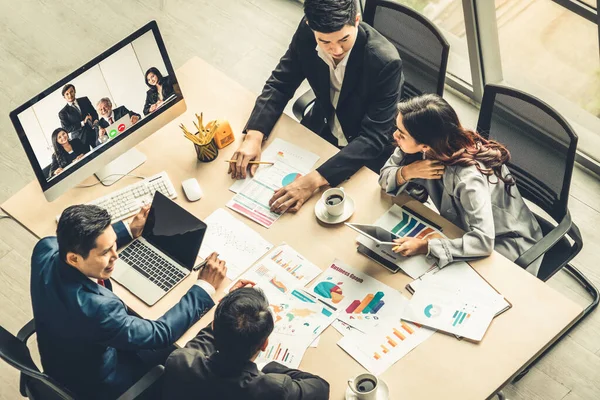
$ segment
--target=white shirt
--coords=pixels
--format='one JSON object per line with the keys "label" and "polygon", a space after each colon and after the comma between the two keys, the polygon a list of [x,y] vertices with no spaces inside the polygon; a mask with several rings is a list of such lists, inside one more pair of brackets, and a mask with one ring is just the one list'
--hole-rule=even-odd
{"label": "white shirt", "polygon": [[[318,55],[329,67],[330,75],[330,98],[334,109],[337,109],[339,99],[345,75],[346,68],[352,49],[350,49],[344,58],[336,65],[332,57],[324,51],[317,44],[316,48]],[[338,146],[342,147],[348,145],[348,141],[344,134],[335,111],[334,114],[333,121],[330,121],[330,128],[332,135],[338,139]]]}
{"label": "white shirt", "polygon": [[111,111],[111,114],[107,117],[102,117],[107,123],[111,124],[109,120],[111,117],[113,120],[113,124],[115,121],[114,111]]}

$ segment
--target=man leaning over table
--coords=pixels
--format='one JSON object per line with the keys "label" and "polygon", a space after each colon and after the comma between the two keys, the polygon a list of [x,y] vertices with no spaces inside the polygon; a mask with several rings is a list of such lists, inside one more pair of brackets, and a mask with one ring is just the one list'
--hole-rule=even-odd
{"label": "man leaning over table", "polygon": [[103,208],[90,205],[75,205],[64,210],[58,223],[57,236],[42,238],[34,248],[31,267],[31,295],[39,349],[44,371],[82,399],[114,399],[125,391],[155,365],[163,363],[174,348],[173,343],[215,304],[211,297],[224,278],[226,271],[225,263],[212,254],[207,264],[199,273],[198,280],[176,305],[154,322],[129,314],[126,305],[113,293],[110,278],[118,257],[117,248],[140,236],[147,218],[149,207],[144,207],[128,226],[121,221],[111,226],[111,218]]}
{"label": "man leaning over table", "polygon": [[341,150],[315,170],[275,192],[270,201],[271,211],[280,213],[287,210],[295,212],[321,187],[338,185],[365,165],[377,172],[394,150],[391,145],[397,103],[400,97],[403,82],[402,63],[396,48],[372,27],[360,21],[356,0],[304,0],[305,16],[300,23],[286,52],[266,83],[262,93],[258,98],[245,128],[244,140],[233,156],[228,171],[233,179],[244,179],[248,172],[253,176],[258,165],[248,163],[260,160],[262,143],[266,140],[287,104],[303,80],[307,79],[316,96],[314,105],[301,123]]}

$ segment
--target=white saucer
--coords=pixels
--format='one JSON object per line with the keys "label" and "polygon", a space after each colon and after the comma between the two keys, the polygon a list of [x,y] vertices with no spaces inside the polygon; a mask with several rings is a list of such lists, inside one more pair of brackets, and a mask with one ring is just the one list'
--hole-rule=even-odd
{"label": "white saucer", "polygon": [[[388,400],[390,399],[389,394],[389,389],[385,381],[379,379],[379,385],[376,398],[378,400]],[[345,399],[348,400],[354,400],[358,399],[357,395],[348,387],[346,389],[345,395]]]}
{"label": "white saucer", "polygon": [[339,216],[332,216],[326,211],[325,202],[321,199],[318,200],[315,206],[315,214],[318,219],[322,222],[328,224],[336,224],[341,223],[347,220],[353,214],[355,209],[355,205],[353,200],[350,196],[346,195],[345,197],[344,212]]}

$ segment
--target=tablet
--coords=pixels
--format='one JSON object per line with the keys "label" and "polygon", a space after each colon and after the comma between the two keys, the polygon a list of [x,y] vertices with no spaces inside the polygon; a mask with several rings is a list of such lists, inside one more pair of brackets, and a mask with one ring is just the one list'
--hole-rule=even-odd
{"label": "tablet", "polygon": [[377,244],[396,245],[393,240],[400,237],[390,232],[385,229],[375,225],[349,223],[345,223],[345,225],[376,242]]}

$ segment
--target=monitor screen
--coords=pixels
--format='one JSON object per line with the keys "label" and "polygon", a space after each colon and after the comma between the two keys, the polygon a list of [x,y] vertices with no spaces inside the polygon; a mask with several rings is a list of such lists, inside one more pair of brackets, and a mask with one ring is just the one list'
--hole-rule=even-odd
{"label": "monitor screen", "polygon": [[11,113],[11,118],[32,166],[44,191],[72,174],[91,161],[105,153],[183,99],[180,89],[157,26],[154,20],[109,49],[99,56],[35,97]]}

